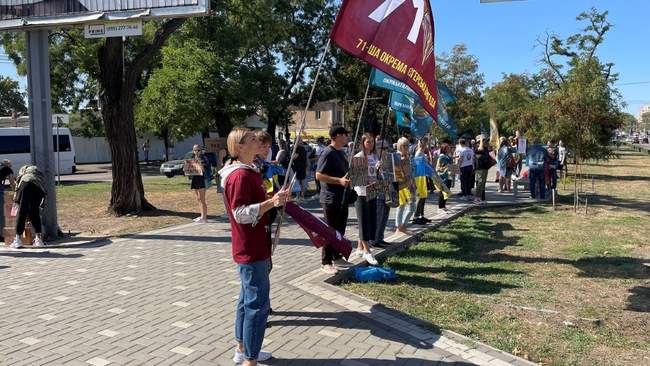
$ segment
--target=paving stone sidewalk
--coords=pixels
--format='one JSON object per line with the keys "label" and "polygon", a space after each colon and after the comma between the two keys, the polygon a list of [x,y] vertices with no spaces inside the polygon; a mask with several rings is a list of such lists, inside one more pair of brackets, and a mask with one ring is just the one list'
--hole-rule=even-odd
{"label": "paving stone sidewalk", "polygon": [[[102,241],[78,247],[16,250],[0,248],[0,272],[2,280],[0,295],[0,365],[232,365],[234,309],[240,285],[230,253],[230,231],[228,222],[218,220],[208,224],[190,224],[134,235],[127,239]],[[283,238],[274,258],[271,287],[272,306],[275,311],[266,334],[264,349],[272,351],[275,358],[264,364],[275,365],[335,365],[352,366],[375,365],[529,365],[529,362],[450,332],[435,333],[427,324],[335,287],[320,270],[320,254],[297,226],[290,223],[282,230]],[[470,208],[470,204],[452,199],[449,205],[453,212],[443,216],[436,215],[435,194],[427,205],[427,216],[435,220],[429,229],[461,214]],[[527,201],[508,194],[496,194],[490,184],[488,198],[494,204],[508,205]],[[387,237],[395,243],[394,250],[414,241],[413,237]],[[356,221],[352,208],[347,233],[349,238],[356,239]],[[318,215],[317,200],[306,204]],[[393,232],[392,215],[387,232]]]}

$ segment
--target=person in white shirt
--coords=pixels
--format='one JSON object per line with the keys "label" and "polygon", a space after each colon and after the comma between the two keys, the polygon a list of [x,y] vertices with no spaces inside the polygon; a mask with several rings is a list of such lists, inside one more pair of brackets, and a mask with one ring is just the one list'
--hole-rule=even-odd
{"label": "person in white shirt", "polygon": [[566,157],[567,153],[566,148],[561,140],[559,141],[558,150],[558,162],[559,160],[558,169],[564,178],[564,176],[566,176],[565,172],[566,166]]}
{"label": "person in white shirt", "polygon": [[464,199],[469,200],[473,200],[471,189],[472,191],[472,177],[474,173],[474,159],[475,159],[473,150],[468,145],[468,141],[462,137],[459,141],[461,148],[456,153],[458,157],[458,165],[460,170],[461,190],[461,194]]}
{"label": "person in white shirt", "polygon": [[[373,266],[379,264],[371,253],[369,242],[375,240],[376,229],[377,225],[377,197],[368,198],[367,193],[367,186],[353,186],[358,197],[355,203],[355,206],[359,229],[359,235],[358,246],[354,254],[361,257]],[[361,146],[361,151],[353,156],[356,157],[365,157],[367,161],[368,186],[374,184],[377,180],[377,170],[379,167],[379,159],[376,153],[375,146],[375,136],[370,133],[364,133],[362,137]]]}

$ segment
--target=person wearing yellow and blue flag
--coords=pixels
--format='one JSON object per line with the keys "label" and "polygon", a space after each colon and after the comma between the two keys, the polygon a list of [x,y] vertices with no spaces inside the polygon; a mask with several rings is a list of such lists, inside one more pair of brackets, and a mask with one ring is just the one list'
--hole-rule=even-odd
{"label": "person wearing yellow and blue flag", "polygon": [[434,174],[430,162],[429,143],[428,138],[424,137],[418,141],[417,149],[414,156],[414,177],[416,190],[417,206],[412,224],[421,225],[430,223],[432,221],[424,217],[424,209],[428,193],[427,178]]}
{"label": "person wearing yellow and blue flag", "polygon": [[409,157],[409,141],[406,137],[402,137],[397,141],[397,146],[399,161],[399,170],[396,166],[396,177],[398,182],[399,206],[396,211],[395,223],[396,229],[396,234],[409,234],[406,229],[406,224],[414,213],[416,208],[415,197],[415,187],[412,174],[413,171]]}

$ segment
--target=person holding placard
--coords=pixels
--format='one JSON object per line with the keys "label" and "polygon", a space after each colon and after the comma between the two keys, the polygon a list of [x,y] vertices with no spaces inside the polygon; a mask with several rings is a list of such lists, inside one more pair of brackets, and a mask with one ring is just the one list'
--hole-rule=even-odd
{"label": "person holding placard", "polygon": [[367,185],[355,185],[354,189],[358,197],[355,202],[355,206],[359,229],[359,237],[357,250],[355,251],[354,255],[361,257],[373,266],[379,264],[371,253],[369,242],[374,240],[376,231],[377,221],[376,213],[377,207],[377,195],[371,196],[368,188],[377,183],[377,172],[380,162],[376,154],[375,147],[375,138],[373,134],[369,133],[364,133],[362,137],[361,146],[361,151],[354,156],[355,159],[363,159],[364,163],[365,173],[367,177],[366,181]]}
{"label": "person holding placard", "polygon": [[212,178],[211,165],[208,159],[204,155],[200,146],[194,144],[193,149],[194,158],[186,161],[186,165],[192,166],[191,170],[183,168],[186,174],[190,174],[191,188],[199,205],[200,212],[200,216],[193,220],[194,222],[201,223],[207,223],[207,212],[206,189],[210,187]]}

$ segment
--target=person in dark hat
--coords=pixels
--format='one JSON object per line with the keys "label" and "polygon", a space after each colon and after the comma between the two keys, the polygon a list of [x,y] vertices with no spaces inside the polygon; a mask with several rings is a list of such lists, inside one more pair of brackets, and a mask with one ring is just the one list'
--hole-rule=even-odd
{"label": "person in dark hat", "polygon": [[[341,235],[345,235],[348,215],[348,207],[347,203],[343,202],[345,195],[345,191],[351,182],[347,177],[349,167],[344,148],[348,142],[348,131],[342,126],[334,126],[330,130],[331,143],[323,152],[318,161],[316,172],[316,179],[321,182],[320,201],[323,208],[325,219],[329,226],[338,231]],[[339,268],[351,266],[351,264],[343,259],[341,254],[337,252],[327,244],[322,250],[322,270],[329,274],[336,274]]]}

